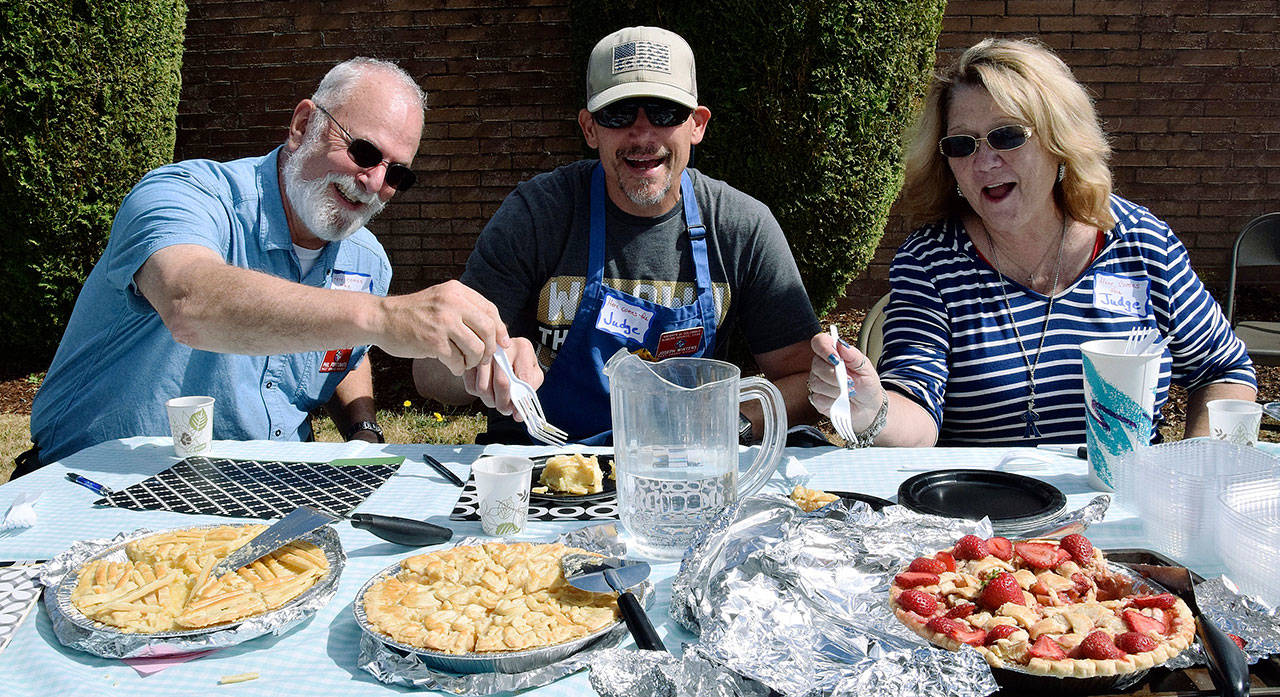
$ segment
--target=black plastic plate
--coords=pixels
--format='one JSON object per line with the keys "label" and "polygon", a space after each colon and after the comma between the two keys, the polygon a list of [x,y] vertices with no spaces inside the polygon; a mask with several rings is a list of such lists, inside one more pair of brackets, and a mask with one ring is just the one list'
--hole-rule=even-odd
{"label": "black plastic plate", "polygon": [[[614,498],[616,494],[616,481],[609,476],[614,473],[614,459],[612,454],[595,454],[603,474],[602,491],[597,493],[578,495],[558,493],[553,490],[543,493],[530,493],[531,500],[538,500],[546,502],[566,503],[593,502]],[[541,486],[540,479],[548,459],[567,453],[540,456],[531,459],[535,463],[532,472],[532,487]]]}
{"label": "black plastic plate", "polygon": [[976,520],[988,516],[994,524],[1013,525],[1026,524],[1039,519],[1048,519],[1065,509],[1066,497],[1061,491],[1049,484],[1033,478],[1007,472],[965,469],[951,469],[923,473],[909,478],[899,486],[897,502],[917,512],[948,517]]}

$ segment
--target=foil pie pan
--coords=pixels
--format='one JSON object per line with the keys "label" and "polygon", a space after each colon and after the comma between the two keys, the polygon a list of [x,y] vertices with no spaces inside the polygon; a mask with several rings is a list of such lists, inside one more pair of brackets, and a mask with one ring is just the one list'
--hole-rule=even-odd
{"label": "foil pie pan", "polygon": [[[131,633],[84,616],[71,599],[84,565],[96,560],[127,561],[125,546],[129,542],[169,530],[141,529],[118,535],[108,540],[91,540],[78,542],[49,562],[40,580],[50,590],[43,595],[55,635],[64,646],[107,658],[127,658],[175,655],[233,646],[269,633],[280,634],[304,620],[328,603],[336,592],[346,557],[337,533],[331,526],[324,526],[298,539],[314,544],[323,551],[329,564],[329,572],[297,597],[278,608],[234,622],[200,629],[151,633]],[[238,524],[233,523],[183,527],[173,529],[206,529]]]}
{"label": "foil pie pan", "polygon": [[[399,643],[379,632],[369,621],[364,609],[364,596],[372,585],[400,571],[402,566],[398,562],[379,572],[359,589],[353,604],[353,613],[362,632],[358,665],[382,682],[424,689],[442,690],[462,695],[486,695],[498,692],[517,691],[547,684],[583,668],[602,651],[618,645],[628,634],[622,619],[587,636],[559,644],[521,651],[450,654]],[[617,529],[612,523],[575,530],[560,536],[553,541],[609,556],[625,556],[625,546],[617,540]],[[654,595],[652,582],[645,581],[637,592],[643,606],[651,607]],[[492,538],[472,538],[458,539],[453,547],[495,542]]]}

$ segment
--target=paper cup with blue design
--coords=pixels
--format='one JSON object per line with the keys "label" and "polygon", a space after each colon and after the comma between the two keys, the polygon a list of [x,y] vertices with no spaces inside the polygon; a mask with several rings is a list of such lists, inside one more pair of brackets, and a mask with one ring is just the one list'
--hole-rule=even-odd
{"label": "paper cup with blue design", "polygon": [[1162,350],[1139,355],[1124,354],[1125,340],[1105,339],[1084,342],[1081,347],[1083,365],[1085,412],[1087,424],[1086,438],[1088,453],[1090,486],[1101,491],[1114,491],[1116,480],[1114,471],[1117,464],[1126,453],[1151,444],[1154,419],[1153,410],[1163,354]]}
{"label": "paper cup with blue design", "polygon": [[518,534],[524,530],[527,523],[533,463],[529,458],[514,456],[489,456],[477,459],[472,466],[478,502],[477,506],[482,528],[485,534],[504,537]]}
{"label": "paper cup with blue design", "polygon": [[166,405],[173,441],[174,454],[181,458],[197,455],[209,455],[213,432],[214,404],[215,398],[207,396],[187,396],[167,400]]}

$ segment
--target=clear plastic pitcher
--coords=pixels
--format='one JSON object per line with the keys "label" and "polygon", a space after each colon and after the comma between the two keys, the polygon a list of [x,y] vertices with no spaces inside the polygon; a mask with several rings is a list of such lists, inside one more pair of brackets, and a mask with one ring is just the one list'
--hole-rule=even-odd
{"label": "clear plastic pitcher", "polygon": [[[697,530],[709,523],[725,505],[759,490],[775,471],[785,443],[786,417],[782,396],[774,385],[759,377],[741,378],[739,368],[727,362],[700,358],[672,358],[650,363],[622,349],[605,364],[604,373],[609,377],[619,516],[632,539],[629,543],[641,555],[662,559],[680,559]],[[761,401],[764,413],[764,439],[754,460],[747,470],[739,472],[738,435],[739,403],[752,398]]]}

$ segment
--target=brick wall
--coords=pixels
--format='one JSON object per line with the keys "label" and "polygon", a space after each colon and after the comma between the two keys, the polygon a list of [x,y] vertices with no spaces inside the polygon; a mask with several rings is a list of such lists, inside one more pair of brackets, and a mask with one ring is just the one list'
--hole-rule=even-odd
{"label": "brick wall", "polygon": [[[190,0],[177,156],[225,159],[263,153],[283,140],[290,111],[334,62],[360,54],[398,60],[429,92],[426,130],[415,166],[421,185],[396,199],[371,226],[387,248],[396,270],[393,292],[405,292],[458,275],[479,229],[517,181],[582,155],[575,121],[581,76],[572,69],[569,51],[569,18],[566,0],[374,0],[362,3],[309,0],[258,2]],[[1196,267],[1211,285],[1220,285],[1234,233],[1253,216],[1280,208],[1280,19],[1280,0],[951,0],[938,46],[941,61],[986,36],[1038,36],[1056,50],[1092,91],[1116,152],[1113,168],[1118,192],[1147,206],[1170,223],[1190,249]],[[900,219],[893,217],[872,266],[850,285],[846,306],[865,307],[887,288],[887,265],[906,232]]]}

